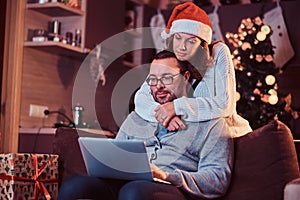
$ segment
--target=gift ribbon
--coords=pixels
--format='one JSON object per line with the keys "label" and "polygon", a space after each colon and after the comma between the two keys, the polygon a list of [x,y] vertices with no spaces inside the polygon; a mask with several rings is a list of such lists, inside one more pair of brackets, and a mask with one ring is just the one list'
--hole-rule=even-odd
{"label": "gift ribbon", "polygon": [[45,162],[39,170],[38,167],[37,155],[33,154],[32,153],[33,158],[34,174],[33,178],[27,178],[14,176],[2,174],[0,174],[0,179],[5,180],[24,181],[31,182],[35,182],[34,195],[34,199],[37,199],[41,191],[44,196],[45,196],[47,200],[51,200],[51,196],[46,188],[44,184],[45,183],[57,182],[59,180],[57,179],[52,179],[38,180],[38,178],[42,173],[47,165]]}

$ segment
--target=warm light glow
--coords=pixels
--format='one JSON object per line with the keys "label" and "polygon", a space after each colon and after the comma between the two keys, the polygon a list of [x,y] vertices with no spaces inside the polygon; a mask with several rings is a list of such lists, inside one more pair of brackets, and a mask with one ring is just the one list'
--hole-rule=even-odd
{"label": "warm light glow", "polygon": [[[249,42],[244,42],[244,43],[241,40],[239,44],[240,44],[241,47],[242,49],[243,50],[245,51],[246,49],[251,49],[251,44]],[[241,43],[241,44],[240,44]]]}
{"label": "warm light glow", "polygon": [[256,34],[256,36],[257,40],[262,41],[264,41],[266,38],[266,34],[260,31]]}
{"label": "warm light glow", "polygon": [[271,30],[269,26],[268,25],[264,25],[261,27],[261,31],[266,34],[266,35],[270,33]]}
{"label": "warm light glow", "polygon": [[270,95],[269,99],[269,103],[272,105],[275,105],[278,101],[278,96],[276,95]]}
{"label": "warm light glow", "polygon": [[273,89],[270,89],[268,92],[268,94],[272,95],[276,95],[277,97],[277,91]]}
{"label": "warm light glow", "polygon": [[276,78],[272,75],[267,75],[265,79],[266,84],[268,85],[272,85],[276,82]]}
{"label": "warm light glow", "polygon": [[262,85],[261,81],[259,79],[256,85],[257,87],[261,87]]}
{"label": "warm light glow", "polygon": [[239,101],[241,97],[240,93],[236,91],[236,101]]}

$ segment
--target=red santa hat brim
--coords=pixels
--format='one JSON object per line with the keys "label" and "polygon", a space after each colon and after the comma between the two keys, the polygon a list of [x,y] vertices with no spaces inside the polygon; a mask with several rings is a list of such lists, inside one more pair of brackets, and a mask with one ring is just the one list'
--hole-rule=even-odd
{"label": "red santa hat brim", "polygon": [[212,37],[212,29],[207,25],[197,21],[185,19],[180,19],[182,20],[177,20],[173,22],[168,34],[165,30],[161,33],[162,38],[165,39],[169,38],[171,36],[176,33],[185,33],[189,34],[194,35],[204,40],[209,44],[211,43]]}

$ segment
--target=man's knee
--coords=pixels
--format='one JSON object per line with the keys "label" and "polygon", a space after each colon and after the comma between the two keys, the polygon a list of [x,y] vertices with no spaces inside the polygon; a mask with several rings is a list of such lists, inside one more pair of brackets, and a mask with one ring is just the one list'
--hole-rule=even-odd
{"label": "man's knee", "polygon": [[151,192],[146,188],[149,188],[149,182],[147,181],[132,181],[130,182],[129,182],[122,187],[119,193],[119,200],[127,199],[134,200],[147,199],[145,198],[149,192],[150,195]]}
{"label": "man's knee", "polygon": [[81,177],[74,177],[72,178],[71,178],[64,182],[61,186],[59,190],[58,200],[62,200],[65,199],[63,200],[71,199],[73,194],[74,189],[77,190],[74,188],[78,188],[75,186],[82,183],[80,183]]}

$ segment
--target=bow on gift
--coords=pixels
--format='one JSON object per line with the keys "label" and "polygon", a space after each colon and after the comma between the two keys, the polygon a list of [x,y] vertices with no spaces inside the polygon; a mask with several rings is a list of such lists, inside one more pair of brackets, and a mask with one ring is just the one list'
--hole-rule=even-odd
{"label": "bow on gift", "polygon": [[55,178],[56,179],[44,179],[40,180],[38,179],[39,177],[45,169],[48,163],[44,163],[39,170],[38,165],[37,155],[33,154],[32,153],[33,158],[32,163],[33,161],[34,171],[34,176],[31,178],[27,178],[14,176],[2,174],[0,174],[0,179],[5,180],[22,181],[35,182],[34,195],[34,199],[36,200],[41,192],[45,197],[48,200],[52,199],[51,198],[51,196],[45,186],[44,183],[56,182],[59,181]]}

